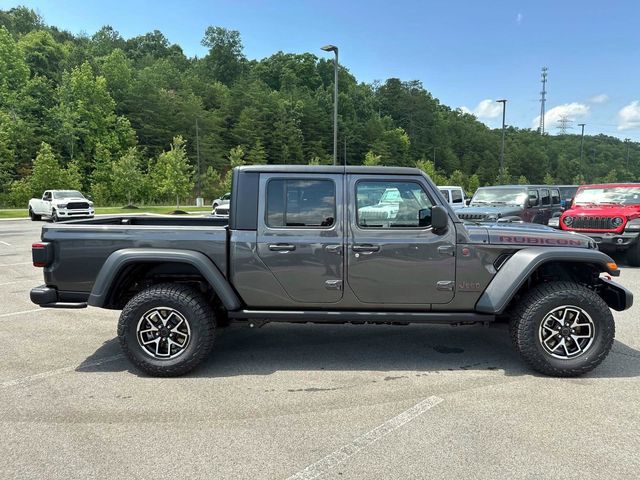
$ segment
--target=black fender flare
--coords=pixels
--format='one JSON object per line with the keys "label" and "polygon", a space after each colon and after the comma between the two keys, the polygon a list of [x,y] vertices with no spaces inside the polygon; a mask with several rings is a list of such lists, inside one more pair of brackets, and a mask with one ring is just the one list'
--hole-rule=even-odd
{"label": "black fender flare", "polygon": [[616,268],[612,268],[615,263],[609,256],[598,250],[567,247],[532,247],[521,249],[508,259],[496,274],[476,303],[476,311],[485,313],[498,314],[503,313],[510,301],[535,270],[545,263],[554,262],[565,262],[594,264],[601,268],[601,272],[606,272],[613,276],[619,276],[620,271]]}
{"label": "black fender flare", "polygon": [[88,306],[103,307],[107,300],[111,287],[124,267],[136,263],[174,262],[190,264],[200,272],[217,294],[225,308],[229,311],[237,310],[242,307],[242,302],[227,280],[213,262],[202,253],[190,250],[164,249],[141,249],[134,248],[117,250],[108,257],[97,276],[88,300]]}

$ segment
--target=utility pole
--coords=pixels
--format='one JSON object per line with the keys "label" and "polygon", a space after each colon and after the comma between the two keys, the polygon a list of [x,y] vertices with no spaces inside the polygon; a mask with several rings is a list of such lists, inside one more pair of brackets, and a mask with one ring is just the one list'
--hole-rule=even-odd
{"label": "utility pole", "polygon": [[196,143],[197,165],[197,180],[196,185],[197,197],[201,197],[201,166],[200,161],[199,138],[199,130],[198,119],[197,117],[195,122],[196,134]]}
{"label": "utility pole", "polygon": [[629,138],[625,138],[624,141],[625,142],[627,146],[626,159],[626,166],[627,170],[629,168],[630,150],[630,145],[631,139]]}
{"label": "utility pole", "polygon": [[581,123],[577,125],[581,127],[581,133],[580,152],[580,164],[582,164],[583,156],[584,133],[585,124],[586,123]]}
{"label": "utility pole", "polygon": [[541,135],[544,135],[545,131],[545,115],[546,91],[547,75],[548,69],[545,65],[542,69],[541,80],[542,86],[541,97],[540,101],[541,107],[539,129]]}
{"label": "utility pole", "polygon": [[506,107],[507,99],[496,100],[497,103],[502,103],[503,107],[502,116],[502,138],[501,142],[500,161],[499,167],[501,172],[502,172],[504,165],[504,158],[505,136],[505,125],[506,111]]}
{"label": "utility pole", "polygon": [[434,171],[436,167],[436,150],[437,148],[434,144],[433,149],[433,157]]}
{"label": "utility pole", "polygon": [[333,164],[337,166],[337,155],[338,133],[337,131],[338,127],[338,70],[339,66],[338,59],[338,47],[331,45],[327,45],[321,48],[321,50],[329,52],[331,51],[334,52],[334,121],[334,131],[333,160]]}

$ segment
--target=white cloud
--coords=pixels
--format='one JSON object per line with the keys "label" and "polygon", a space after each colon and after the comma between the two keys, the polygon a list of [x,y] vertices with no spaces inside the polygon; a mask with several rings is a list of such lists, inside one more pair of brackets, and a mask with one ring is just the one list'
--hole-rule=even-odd
{"label": "white cloud", "polygon": [[618,130],[626,130],[631,129],[640,128],[640,101],[632,101],[631,103],[625,106],[619,111],[617,115],[618,119]]}
{"label": "white cloud", "polygon": [[606,94],[602,93],[603,94],[598,94],[593,96],[589,98],[589,102],[595,104],[602,104],[608,102],[609,98],[610,97]]}
{"label": "white cloud", "polygon": [[[557,123],[560,118],[565,117],[575,121],[589,114],[590,110],[590,106],[588,105],[576,102],[572,102],[556,106],[552,108],[545,113],[545,131],[550,131],[559,125]],[[532,121],[532,128],[538,128],[540,119],[539,115]]]}
{"label": "white cloud", "polygon": [[519,12],[518,12],[516,16],[516,22],[519,26],[522,22],[523,18],[523,14]]}
{"label": "white cloud", "polygon": [[461,107],[461,110],[466,113],[471,114],[475,116],[480,119],[492,119],[496,118],[500,116],[502,112],[502,105],[498,103],[491,99],[485,99],[480,101],[476,107],[472,110],[464,106]]}

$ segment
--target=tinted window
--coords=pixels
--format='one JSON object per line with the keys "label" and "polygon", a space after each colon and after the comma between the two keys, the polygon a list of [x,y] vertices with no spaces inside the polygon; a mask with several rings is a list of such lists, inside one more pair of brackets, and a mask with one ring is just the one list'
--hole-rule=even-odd
{"label": "tinted window", "polygon": [[463,198],[462,193],[460,190],[454,190],[450,193],[452,193],[452,202],[455,203],[461,203],[463,202]]}
{"label": "tinted window", "polygon": [[544,207],[550,205],[550,199],[549,190],[545,189],[541,189],[540,191],[541,203]]}
{"label": "tinted window", "polygon": [[450,199],[449,191],[447,190],[443,190],[441,189],[440,191],[444,197],[445,199],[448,203],[451,202],[451,197]]}
{"label": "tinted window", "polygon": [[539,204],[539,200],[538,191],[536,190],[529,190],[528,192],[528,196],[530,201],[530,205],[533,206],[538,206]]}
{"label": "tinted window", "polygon": [[363,228],[423,228],[428,226],[428,222],[420,227],[419,220],[419,212],[424,209],[428,210],[434,205],[426,193],[418,183],[410,182],[386,181],[364,181],[358,183],[356,187],[357,211],[357,221],[359,226]]}
{"label": "tinted window", "polygon": [[327,180],[288,180],[281,179],[268,181],[267,189],[266,222],[269,227],[331,227],[335,221],[335,186],[333,181]]}
{"label": "tinted window", "polygon": [[555,189],[552,189],[551,192],[551,202],[553,205],[557,205],[560,204],[560,195],[559,190]]}

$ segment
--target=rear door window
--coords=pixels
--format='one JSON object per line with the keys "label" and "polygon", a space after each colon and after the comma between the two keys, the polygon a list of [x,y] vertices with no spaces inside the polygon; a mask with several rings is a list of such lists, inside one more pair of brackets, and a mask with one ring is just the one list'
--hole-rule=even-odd
{"label": "rear door window", "polygon": [[550,204],[550,197],[549,190],[547,189],[541,189],[540,191],[541,205],[544,206],[549,206]]}
{"label": "rear door window", "polygon": [[455,204],[459,204],[463,203],[463,196],[461,190],[452,190],[452,203]]}
{"label": "rear door window", "polygon": [[306,227],[311,228],[329,228],[334,225],[336,214],[336,200],[335,185],[332,180],[271,179],[267,185],[266,220],[267,226],[274,228]]}
{"label": "rear door window", "polygon": [[560,205],[560,203],[561,203],[559,190],[555,189],[553,189],[549,192],[551,192],[551,201],[552,205]]}
{"label": "rear door window", "polygon": [[530,205],[533,206],[538,206],[539,204],[539,198],[538,191],[536,190],[528,190],[528,196],[530,201]]}
{"label": "rear door window", "polygon": [[441,189],[440,191],[444,197],[447,202],[450,203],[451,201],[450,195],[448,190],[445,190]]}

